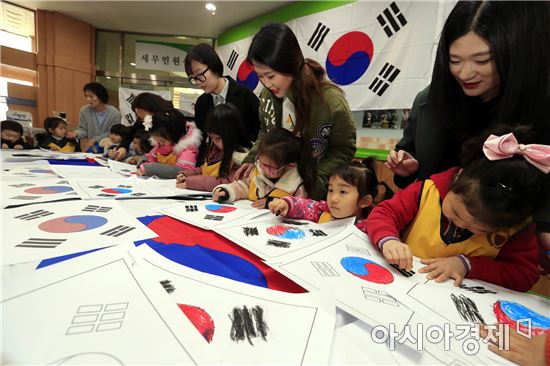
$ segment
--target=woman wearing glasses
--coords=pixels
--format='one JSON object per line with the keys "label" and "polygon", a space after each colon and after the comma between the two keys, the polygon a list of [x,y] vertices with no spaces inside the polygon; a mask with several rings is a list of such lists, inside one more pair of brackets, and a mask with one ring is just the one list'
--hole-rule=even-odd
{"label": "woman wearing glasses", "polygon": [[[204,131],[206,116],[216,105],[227,103],[231,103],[236,106],[239,111],[242,121],[250,141],[255,141],[257,137],[260,126],[258,110],[259,105],[259,101],[255,94],[248,88],[239,84],[229,76],[223,76],[223,64],[216,52],[209,44],[200,44],[193,47],[187,54],[185,61],[185,67],[187,75],[189,75],[189,81],[204,91],[204,94],[199,97],[195,105],[195,122],[198,128]],[[204,141],[201,150],[203,153],[208,142]],[[204,154],[200,154],[199,160],[201,161]]]}

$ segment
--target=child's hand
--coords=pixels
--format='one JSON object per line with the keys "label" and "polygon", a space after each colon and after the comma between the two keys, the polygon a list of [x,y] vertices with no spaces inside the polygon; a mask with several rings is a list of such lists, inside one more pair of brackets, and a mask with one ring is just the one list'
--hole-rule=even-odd
{"label": "child's hand", "polygon": [[144,175],[144,171],[143,173],[142,170],[138,168],[136,171],[136,175],[138,176],[142,176]]}
{"label": "child's hand", "polygon": [[288,212],[289,208],[288,204],[285,200],[281,199],[276,199],[269,203],[269,208],[272,213],[278,216],[280,215],[282,216],[286,216]]}
{"label": "child's hand", "polygon": [[176,177],[176,182],[177,184],[181,183],[185,183],[186,181],[187,176],[183,172],[179,172]]}
{"label": "child's hand", "polygon": [[9,149],[8,145],[6,143],[2,143],[1,148],[4,149]]}
{"label": "child's hand", "polygon": [[60,149],[56,146],[51,146],[49,149],[52,151],[59,151]]}
{"label": "child's hand", "polygon": [[76,139],[77,137],[77,135],[75,131],[67,131],[66,136],[67,139]]}
{"label": "child's hand", "polygon": [[263,198],[256,201],[252,202],[251,206],[254,208],[261,209],[265,208],[266,200],[266,198]]}
{"label": "child's hand", "polygon": [[426,277],[430,280],[435,280],[435,282],[440,283],[445,281],[449,278],[454,278],[454,285],[458,287],[462,282],[466,274],[466,269],[463,263],[458,256],[451,257],[430,259],[425,259],[421,260],[421,264],[427,264],[418,271],[421,273],[429,273]]}
{"label": "child's hand", "polygon": [[115,153],[113,157],[114,160],[120,161],[125,157],[127,152],[125,147],[120,147],[116,149],[115,148]]}
{"label": "child's hand", "polygon": [[23,146],[19,144],[17,145],[15,145],[14,148],[16,150],[22,150],[23,148]]}
{"label": "child's hand", "polygon": [[180,182],[182,183],[177,183],[176,186],[176,188],[184,189],[188,188],[186,186],[186,182]]}
{"label": "child's hand", "polygon": [[395,264],[399,266],[399,268],[404,269],[408,271],[412,270],[413,265],[412,262],[412,254],[410,249],[408,245],[397,240],[390,240],[385,242],[383,246],[383,254],[389,264]]}
{"label": "child's hand", "polygon": [[226,192],[220,188],[217,188],[213,193],[212,200],[215,202],[222,202],[226,200],[227,199],[226,194]]}
{"label": "child's hand", "polygon": [[137,164],[138,157],[134,156],[133,156],[131,157],[127,160],[128,165],[129,164],[130,164],[134,165]]}
{"label": "child's hand", "polygon": [[235,173],[233,179],[235,180],[244,179],[248,178],[254,167],[254,165],[250,163],[243,163],[238,169]]}
{"label": "child's hand", "polygon": [[115,149],[113,149],[108,152],[108,157],[114,160],[117,160],[115,159],[117,155],[117,154]]}

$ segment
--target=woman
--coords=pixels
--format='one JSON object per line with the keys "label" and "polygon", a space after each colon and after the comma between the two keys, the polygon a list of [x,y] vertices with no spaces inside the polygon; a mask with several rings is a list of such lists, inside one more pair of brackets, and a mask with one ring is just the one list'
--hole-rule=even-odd
{"label": "woman", "polygon": [[[496,123],[531,125],[538,134],[542,144],[550,144],[550,123],[547,109],[550,104],[549,87],[550,50],[546,45],[550,45],[550,2],[459,1],[455,6],[445,23],[439,43],[430,86],[418,94],[412,108],[409,121],[401,140],[387,158],[386,166],[395,173],[394,180],[397,185],[403,187],[415,180],[423,180],[433,174],[457,165],[460,146],[468,137],[481,135],[484,130]],[[539,239],[545,253],[550,247],[550,177],[546,177],[546,204],[536,215]]]}
{"label": "woman", "polygon": [[[200,44],[193,47],[187,54],[185,61],[185,66],[186,72],[189,76],[189,81],[197,86],[205,92],[197,100],[195,106],[195,122],[198,128],[204,131],[206,116],[216,105],[227,103],[231,103],[237,107],[248,137],[250,141],[256,141],[260,127],[258,112],[259,101],[255,94],[248,88],[238,84],[230,76],[223,76],[223,65],[219,57],[213,48],[207,44]],[[209,142],[205,140],[203,143],[199,160],[201,162]]]}
{"label": "woman", "polygon": [[352,160],[356,149],[356,128],[346,99],[340,88],[326,80],[325,71],[317,61],[304,58],[296,37],[290,28],[284,24],[267,24],[253,38],[247,57],[265,88],[260,94],[260,120],[261,126],[258,138],[238,173],[247,176],[252,169],[258,146],[264,134],[276,127],[283,127],[307,140],[311,146],[314,157],[317,161],[317,179],[309,196],[317,200],[326,198],[328,178],[335,168]]}
{"label": "woman", "polygon": [[[109,136],[109,132],[112,125],[121,123],[121,113],[114,107],[107,104],[109,97],[107,91],[104,86],[96,82],[91,82],[84,85],[83,90],[89,105],[83,106],[80,111],[80,116],[79,125],[76,133],[80,140],[81,148],[83,152],[101,152],[98,148],[101,140]],[[73,138],[73,134],[68,134],[68,137]]]}
{"label": "woman", "polygon": [[159,96],[159,95],[147,92],[139,93],[132,102],[131,107],[137,117],[136,121],[129,129],[128,133],[121,142],[120,146],[117,150],[116,160],[120,160],[125,157],[129,149],[130,144],[133,140],[137,131],[143,129],[149,131],[152,127],[152,115],[158,112],[165,112],[173,108],[172,102],[166,100]]}

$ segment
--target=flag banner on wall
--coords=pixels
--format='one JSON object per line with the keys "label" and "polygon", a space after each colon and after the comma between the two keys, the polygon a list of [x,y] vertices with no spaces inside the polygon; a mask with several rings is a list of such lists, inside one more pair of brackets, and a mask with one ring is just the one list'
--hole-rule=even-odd
{"label": "flag banner on wall", "polygon": [[141,69],[158,70],[162,71],[175,72],[173,71],[185,72],[184,61],[188,51],[193,47],[191,46],[182,44],[151,41],[136,41],[135,46],[135,58],[136,68]]}
{"label": "flag banner on wall", "polygon": [[[305,57],[318,61],[326,69],[328,78],[344,90],[351,109],[356,111],[377,109],[410,108],[417,93],[429,84],[438,37],[444,21],[453,4],[434,2],[410,2],[388,1],[364,2],[361,1],[294,19],[286,23],[296,34]],[[262,86],[252,68],[245,60],[252,36],[244,39],[218,47],[217,50],[224,64],[225,72],[258,93],[262,91]]]}
{"label": "flag banner on wall", "polygon": [[122,123],[127,126],[130,126],[134,124],[136,120],[136,116],[132,110],[131,105],[136,96],[144,92],[156,94],[169,101],[171,101],[171,93],[168,91],[161,91],[143,90],[127,88],[119,87],[119,109],[122,116]]}

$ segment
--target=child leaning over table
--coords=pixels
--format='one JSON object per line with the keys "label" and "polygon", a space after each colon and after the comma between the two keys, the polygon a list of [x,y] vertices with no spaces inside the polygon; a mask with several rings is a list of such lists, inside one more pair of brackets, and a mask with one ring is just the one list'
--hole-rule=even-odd
{"label": "child leaning over table", "polygon": [[543,174],[550,172],[550,146],[533,144],[523,145],[534,141],[533,133],[524,127],[518,127],[511,134],[508,126],[497,126],[489,137],[470,139],[462,148],[463,168],[452,168],[444,172],[432,175],[430,179],[413,183],[390,199],[376,206],[367,219],[367,230],[371,241],[379,247],[388,261],[408,270],[412,269],[412,255],[422,258],[421,262],[426,265],[418,271],[428,274],[428,278],[440,283],[452,277],[457,287],[465,277],[489,282],[518,291],[528,291],[538,279],[538,244],[531,216],[542,202]]}

